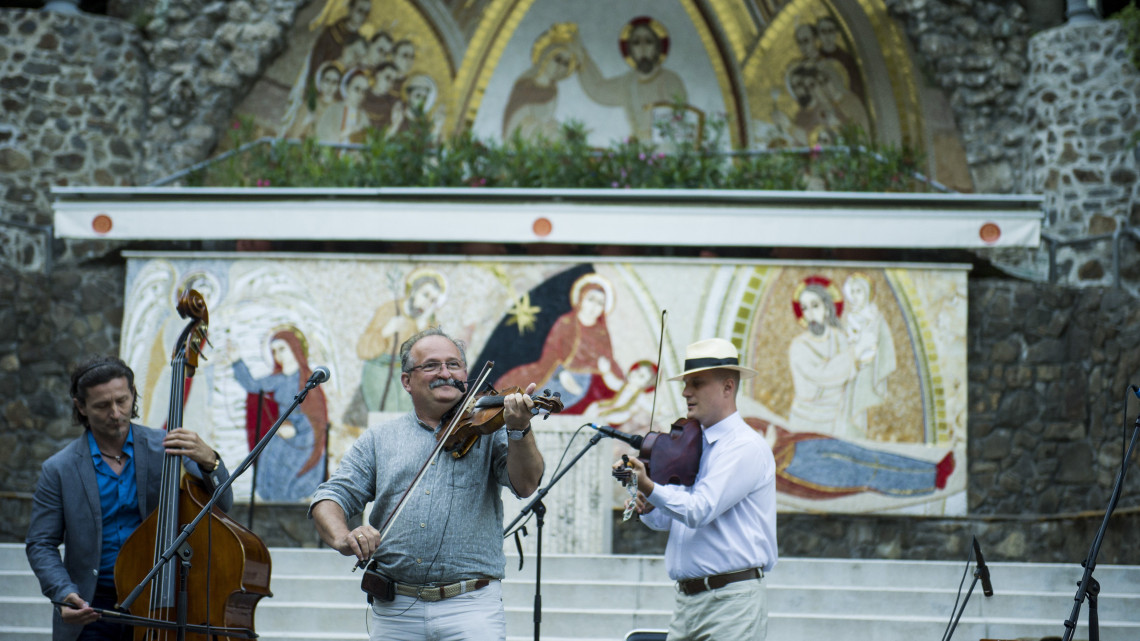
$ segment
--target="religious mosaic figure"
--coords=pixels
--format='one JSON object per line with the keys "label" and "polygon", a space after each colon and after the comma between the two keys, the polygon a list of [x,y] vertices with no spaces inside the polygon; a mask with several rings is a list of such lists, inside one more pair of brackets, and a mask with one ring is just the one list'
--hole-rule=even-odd
{"label": "religious mosaic figure", "polygon": [[613,287],[607,280],[598,274],[590,273],[577,278],[571,290],[571,310],[560,316],[547,334],[539,360],[513,368],[499,378],[494,387],[500,389],[538,381],[538,389],[547,389],[560,394],[564,407],[563,414],[582,414],[592,402],[612,398],[623,383],[623,376],[614,361],[612,343],[606,323],[606,313],[612,310],[614,302]]}
{"label": "religious mosaic figure", "polygon": [[866,448],[825,434],[793,431],[761,419],[749,417],[746,422],[763,434],[771,446],[776,463],[777,492],[801,498],[816,500],[831,499],[867,492],[902,498],[929,495],[944,488],[955,467],[953,452],[949,451],[937,462]]}
{"label": "religious mosaic figure", "polygon": [[649,422],[652,411],[652,395],[656,386],[658,369],[652,361],[643,359],[631,365],[624,381],[613,397],[593,403],[583,414],[594,417],[597,421],[616,426],[621,426],[624,431],[631,432],[647,431],[650,427]]}
{"label": "religious mosaic figure", "polygon": [[431,135],[438,136],[443,127],[445,115],[442,106],[436,107],[436,101],[438,90],[435,81],[429,76],[425,74],[414,74],[404,83],[401,98],[400,108],[393,112],[391,131],[396,132],[406,131],[414,119],[418,117],[426,117],[431,124]]}
{"label": "religious mosaic figure", "polygon": [[371,82],[368,72],[358,67],[347,72],[341,82],[340,90],[343,100],[327,108],[316,125],[316,136],[323,141],[349,143],[363,143],[366,129],[371,125],[365,105],[370,91]]}
{"label": "religious mosaic figure", "polygon": [[597,104],[624,108],[631,135],[645,141],[652,140],[654,129],[653,106],[688,103],[688,96],[684,83],[678,74],[663,67],[670,45],[668,31],[659,21],[647,16],[639,16],[630,21],[622,30],[619,43],[621,55],[632,68],[629,72],[610,78],[605,78],[594,61],[576,37],[574,52],[581,62],[580,81],[586,94]]}
{"label": "religious mosaic figure", "polygon": [[300,139],[312,136],[316,134],[318,123],[327,111],[336,107],[341,100],[340,91],[340,83],[343,76],[344,69],[338,61],[327,61],[318,68],[316,75],[316,85],[317,91],[313,108],[306,105],[298,105],[304,113],[293,113],[287,116],[284,137],[294,139]]}
{"label": "religious mosaic figure", "polygon": [[831,55],[824,54],[819,27],[812,24],[799,24],[794,31],[794,37],[801,54],[800,59],[788,65],[785,76],[788,92],[797,102],[797,112],[792,116],[793,136],[798,144],[823,145],[834,143],[840,130],[846,126],[857,127],[870,134],[871,128],[870,118],[861,96],[853,91],[851,77],[847,65],[855,64],[848,54],[836,47],[837,24],[829,17],[825,23],[828,36],[826,40]]}
{"label": "religious mosaic figure", "polygon": [[838,289],[829,279],[813,275],[800,283],[793,296],[793,310],[800,324],[806,327],[805,331],[791,340],[788,352],[794,389],[794,396],[788,418],[791,427],[796,430],[819,432],[830,435],[840,435],[846,432],[847,410],[847,385],[855,376],[855,364],[849,341],[840,324],[843,301]]}
{"label": "religious mosaic figure", "polygon": [[572,75],[578,67],[578,60],[570,48],[577,35],[577,26],[572,23],[560,23],[551,26],[534,41],[531,54],[532,65],[514,83],[503,115],[502,138],[506,140],[516,133],[524,139],[546,138],[552,139],[558,136],[560,125],[555,118],[558,96],[558,83]]}
{"label": "religious mosaic figure", "polygon": [[847,86],[856,97],[862,102],[866,102],[864,83],[855,58],[850,52],[840,46],[839,41],[841,35],[838,21],[830,16],[825,16],[818,19],[815,26],[816,35],[819,43],[819,53],[821,57],[838,62],[846,72]]}
{"label": "religious mosaic figure", "polygon": [[866,275],[855,272],[844,281],[843,290],[846,300],[843,326],[853,353],[856,369],[855,375],[848,385],[846,407],[848,415],[846,429],[847,436],[866,438],[868,426],[867,410],[882,403],[888,395],[887,379],[897,366],[894,342],[885,318],[872,298],[873,292],[872,284]]}
{"label": "religious mosaic figure", "polygon": [[361,32],[367,21],[372,8],[372,0],[328,0],[321,12],[310,24],[311,29],[322,28],[310,50],[289,94],[288,103],[278,134],[287,137],[299,137],[303,128],[306,135],[316,135],[316,124],[328,109],[326,104],[318,117],[311,113],[319,108],[322,92],[322,74],[327,74],[328,63],[337,63],[340,72],[338,82],[345,76],[345,72],[360,65],[369,43]]}
{"label": "religious mosaic figure", "polygon": [[443,275],[431,269],[419,269],[410,273],[404,280],[402,297],[397,297],[379,307],[357,341],[356,354],[363,364],[359,397],[353,401],[345,418],[345,423],[359,427],[365,426],[368,412],[397,412],[411,409],[410,400],[400,383],[400,367],[398,351],[401,342],[413,335],[436,324],[435,313],[446,300],[447,282]]}
{"label": "religious mosaic figure", "polygon": [[[269,501],[299,501],[308,497],[325,478],[325,455],[328,426],[327,402],[323,390],[319,387],[310,391],[304,402],[294,410],[262,451],[256,463],[258,468],[255,488],[259,497]],[[269,338],[269,349],[273,362],[272,374],[255,380],[244,360],[236,359],[232,365],[234,377],[247,393],[246,416],[247,437],[251,450],[259,439],[278,418],[280,407],[287,407],[312,375],[304,336],[294,326],[274,331]],[[257,422],[258,393],[265,393],[261,424]]]}
{"label": "religious mosaic figure", "polygon": [[385,133],[397,130],[403,115],[404,106],[396,92],[396,84],[399,79],[399,72],[395,64],[391,62],[383,62],[374,71],[371,85],[363,100],[363,109],[372,128]]}

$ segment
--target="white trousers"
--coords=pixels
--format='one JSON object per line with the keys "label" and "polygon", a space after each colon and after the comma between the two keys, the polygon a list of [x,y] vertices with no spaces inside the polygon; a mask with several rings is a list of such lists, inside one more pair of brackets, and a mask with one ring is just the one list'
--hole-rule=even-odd
{"label": "white trousers", "polygon": [[714,590],[710,590],[691,596],[678,592],[675,598],[675,606],[667,637],[667,641],[762,641],[766,638],[767,618],[766,588],[762,578],[736,582]]}
{"label": "white trousers", "polygon": [[484,588],[439,601],[430,602],[398,594],[392,602],[374,600],[369,618],[371,641],[504,641],[506,637],[505,613],[503,605],[501,583],[495,580]]}

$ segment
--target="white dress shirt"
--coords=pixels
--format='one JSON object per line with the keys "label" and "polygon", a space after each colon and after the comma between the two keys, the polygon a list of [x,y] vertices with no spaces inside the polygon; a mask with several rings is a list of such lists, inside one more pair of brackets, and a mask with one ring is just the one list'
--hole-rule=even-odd
{"label": "white dress shirt", "polygon": [[777,563],[775,462],[769,445],[736,412],[716,424],[702,429],[703,448],[698,475],[692,487],[656,484],[648,500],[656,509],[641,515],[641,520],[653,530],[669,530],[665,559],[667,571],[671,579],[676,581],[731,572],[756,567],[769,572]]}

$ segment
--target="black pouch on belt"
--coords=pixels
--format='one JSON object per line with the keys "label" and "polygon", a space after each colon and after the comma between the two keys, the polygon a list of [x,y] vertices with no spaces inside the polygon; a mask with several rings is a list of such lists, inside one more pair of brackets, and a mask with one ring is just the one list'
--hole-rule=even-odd
{"label": "black pouch on belt", "polygon": [[376,562],[373,558],[365,567],[360,589],[369,595],[368,602],[372,603],[373,599],[378,599],[382,601],[390,602],[394,600],[396,593],[396,586],[395,582],[381,574],[376,569]]}

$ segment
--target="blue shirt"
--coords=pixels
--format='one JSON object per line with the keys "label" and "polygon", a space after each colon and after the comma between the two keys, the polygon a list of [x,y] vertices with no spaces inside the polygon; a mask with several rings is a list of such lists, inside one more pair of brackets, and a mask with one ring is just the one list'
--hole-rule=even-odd
{"label": "blue shirt", "polygon": [[113,572],[118,553],[128,537],[140,525],[141,520],[133,455],[133,425],[122,448],[125,464],[120,474],[116,474],[104,460],[92,434],[88,431],[87,436],[97,478],[102,516],[102,547],[98,583],[105,586],[113,586]]}

